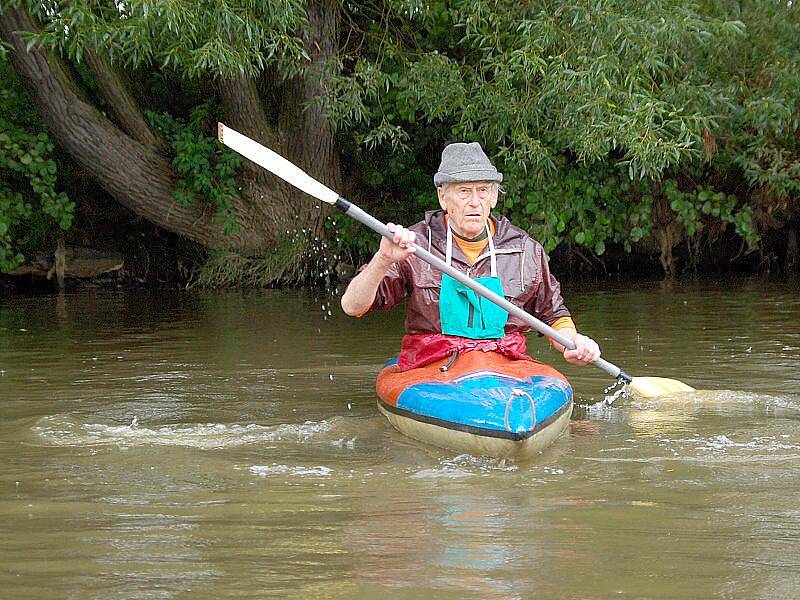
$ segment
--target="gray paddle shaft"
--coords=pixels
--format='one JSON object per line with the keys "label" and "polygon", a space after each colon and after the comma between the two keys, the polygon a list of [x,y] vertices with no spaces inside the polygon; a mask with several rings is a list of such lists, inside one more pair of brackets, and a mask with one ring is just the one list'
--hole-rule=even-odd
{"label": "gray paddle shaft", "polygon": [[[528,313],[446,263],[441,259],[420,247],[415,245],[413,251],[416,256],[465,285],[481,296],[494,303],[530,326],[538,332],[549,337],[570,349],[575,349],[575,344],[552,328]],[[386,225],[357,206],[340,197],[335,206],[349,216],[355,219],[386,238],[393,239],[393,234]],[[621,378],[629,382],[632,378],[615,365],[601,358],[591,363],[605,372],[613,378]]]}

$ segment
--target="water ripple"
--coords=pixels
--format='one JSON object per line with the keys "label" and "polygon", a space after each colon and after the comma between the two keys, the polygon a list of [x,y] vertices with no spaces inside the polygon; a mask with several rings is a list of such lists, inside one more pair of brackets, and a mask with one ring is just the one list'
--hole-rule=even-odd
{"label": "water ripple", "polygon": [[89,446],[112,445],[129,446],[152,445],[181,446],[200,448],[216,448],[238,446],[261,442],[304,442],[321,439],[337,444],[338,439],[329,440],[325,435],[334,432],[342,419],[337,417],[316,422],[308,421],[303,423],[268,426],[253,424],[227,424],[215,423],[184,425],[180,424],[166,425],[156,428],[141,427],[136,419],[129,425],[112,425],[96,423],[80,423],[66,415],[53,415],[40,418],[31,430],[49,444],[59,446]]}

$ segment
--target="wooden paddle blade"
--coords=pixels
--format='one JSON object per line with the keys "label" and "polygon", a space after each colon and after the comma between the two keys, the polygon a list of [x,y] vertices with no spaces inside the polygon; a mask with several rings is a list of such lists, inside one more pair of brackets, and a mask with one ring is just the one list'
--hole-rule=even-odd
{"label": "wooden paddle blade", "polygon": [[310,195],[330,204],[336,203],[339,195],[325,185],[311,177],[295,165],[280,155],[249,138],[226,126],[222,123],[218,123],[218,138],[220,142],[294,186]]}
{"label": "wooden paddle blade", "polygon": [[632,381],[628,384],[628,390],[635,396],[647,398],[662,396],[682,392],[691,392],[696,390],[681,381],[666,378],[656,377],[634,377]]}

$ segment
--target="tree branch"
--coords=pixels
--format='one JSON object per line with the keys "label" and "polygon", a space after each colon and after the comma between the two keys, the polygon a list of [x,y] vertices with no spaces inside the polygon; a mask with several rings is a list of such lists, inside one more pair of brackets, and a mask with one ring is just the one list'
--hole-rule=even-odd
{"label": "tree branch", "polygon": [[93,50],[84,52],[83,56],[87,65],[91,71],[108,107],[121,129],[133,139],[145,145],[157,148],[159,152],[167,155],[170,151],[170,147],[165,141],[154,133],[132,93],[125,79],[116,67],[109,63],[107,59]]}

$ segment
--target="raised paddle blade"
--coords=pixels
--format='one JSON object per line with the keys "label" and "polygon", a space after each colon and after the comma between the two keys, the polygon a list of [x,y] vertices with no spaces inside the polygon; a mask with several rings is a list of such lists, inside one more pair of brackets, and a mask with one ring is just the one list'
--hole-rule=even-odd
{"label": "raised paddle blade", "polygon": [[219,122],[218,127],[218,138],[220,142],[294,186],[326,203],[333,204],[337,201],[339,195],[328,187],[311,177],[295,165],[278,154]]}
{"label": "raised paddle blade", "polygon": [[696,390],[681,381],[666,378],[656,377],[634,377],[631,382],[627,384],[629,392],[635,396],[645,398],[650,398],[682,392],[691,392]]}

